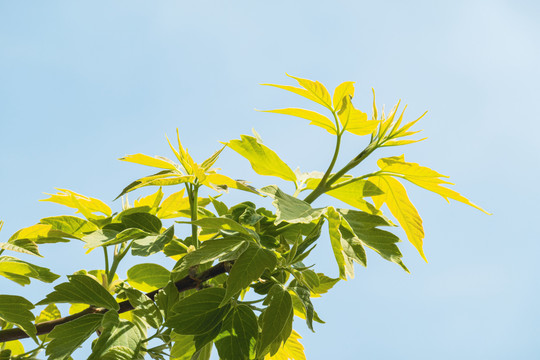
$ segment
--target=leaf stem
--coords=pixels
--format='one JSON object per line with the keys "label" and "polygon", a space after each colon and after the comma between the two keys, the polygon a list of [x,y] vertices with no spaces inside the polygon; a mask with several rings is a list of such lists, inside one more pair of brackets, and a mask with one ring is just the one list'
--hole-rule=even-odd
{"label": "leaf stem", "polygon": [[105,246],[103,246],[104,257],[105,267],[105,273],[108,274],[109,274],[109,261],[107,247]]}
{"label": "leaf stem", "polygon": [[[196,221],[198,217],[198,191],[200,185],[196,184],[186,184],[186,188],[188,189],[188,197],[190,205],[191,221],[192,222]],[[198,238],[198,230],[197,225],[193,224],[191,226],[192,234],[192,238],[194,242],[196,250],[200,247],[200,242]]]}
{"label": "leaf stem", "polygon": [[327,181],[330,175],[332,170],[334,167],[338,157],[341,143],[342,132],[340,130],[339,122],[337,118],[336,114],[333,110],[332,114],[333,114],[336,126],[336,144],[333,157],[329,166],[318,185],[304,200],[309,203],[313,202],[320,194],[324,193],[327,186]]}
{"label": "leaf stem", "polygon": [[112,281],[119,265],[124,256],[126,255],[133,243],[133,241],[131,241],[125,248],[124,250],[121,249],[119,253],[114,256],[112,265],[107,275],[107,281],[109,285]]}

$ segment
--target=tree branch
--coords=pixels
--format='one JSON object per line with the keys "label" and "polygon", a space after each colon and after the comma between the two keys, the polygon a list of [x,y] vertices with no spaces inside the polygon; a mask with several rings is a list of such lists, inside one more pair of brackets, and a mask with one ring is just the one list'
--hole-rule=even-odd
{"label": "tree branch", "polygon": [[[195,277],[189,275],[176,282],[175,285],[179,292],[182,292],[199,287],[201,283],[213,278],[230,270],[231,262],[226,261],[218,264],[203,272]],[[64,324],[88,314],[97,313],[105,314],[109,309],[91,306],[86,309],[78,313],[65,317],[36,324],[37,335],[48,334],[58,325]],[[29,337],[25,332],[18,328],[13,328],[0,331],[0,343],[15,340],[27,338]],[[127,300],[119,303],[119,308],[118,313],[126,312],[134,309],[129,301]],[[154,300],[155,295],[162,289],[158,289],[146,294],[150,299]]]}

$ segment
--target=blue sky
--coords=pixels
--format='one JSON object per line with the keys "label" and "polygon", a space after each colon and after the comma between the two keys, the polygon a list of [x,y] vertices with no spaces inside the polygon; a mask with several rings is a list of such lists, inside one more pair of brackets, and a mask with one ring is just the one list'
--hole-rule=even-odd
{"label": "blue sky", "polygon": [[[534,108],[540,93],[539,4],[533,1],[365,1],[329,1],[221,1],[0,2],[0,219],[5,220],[2,242],[18,229],[34,224],[43,217],[72,212],[38,200],[58,186],[111,202],[127,183],[146,173],[146,169],[117,161],[121,156],[138,152],[170,156],[164,137],[179,128],[184,142],[195,158],[206,159],[222,142],[257,129],[267,145],[273,148],[293,167],[307,171],[324,169],[331,156],[334,140],[325,132],[297,119],[253,110],[309,105],[297,96],[258,83],[294,83],[284,73],[321,81],[332,88],[343,81],[356,81],[355,105],[367,112],[373,86],[379,103],[390,107],[400,99],[408,105],[409,120],[429,109],[427,117],[418,125],[430,139],[422,143],[379,152],[379,156],[406,154],[406,158],[450,175],[456,189],[495,215],[488,216],[459,203],[448,204],[440,197],[408,186],[409,194],[424,219],[426,265],[408,242],[401,245],[410,274],[370,253],[367,268],[356,267],[356,279],[338,285],[334,291],[314,303],[325,323],[311,333],[298,320],[294,325],[302,335],[308,359],[533,359],[540,354],[539,272],[537,265],[540,242],[533,225],[538,221],[539,121]],[[102,266],[98,255],[84,256],[80,243],[43,247],[44,260],[31,260],[61,274]],[[218,163],[225,174],[251,180],[257,187],[278,182],[255,175],[237,154],[227,150]],[[0,278],[1,293],[20,294],[36,302],[52,285],[34,283],[24,288]],[[321,269],[333,276],[337,272],[327,239],[322,239],[315,256]],[[364,140],[346,137],[341,164],[365,146]],[[367,161],[357,173],[371,171],[375,160]],[[222,198],[232,203],[243,198],[232,192]]]}

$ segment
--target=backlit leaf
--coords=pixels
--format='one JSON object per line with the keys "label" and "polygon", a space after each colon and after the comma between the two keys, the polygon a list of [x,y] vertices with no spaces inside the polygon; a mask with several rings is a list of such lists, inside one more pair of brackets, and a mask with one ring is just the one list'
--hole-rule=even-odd
{"label": "backlit leaf", "polygon": [[[42,224],[46,224],[52,226],[52,229],[68,234],[80,239],[82,237],[86,234],[98,229],[96,225],[91,222],[78,217],[72,216],[55,216],[41,219],[40,222]],[[36,241],[41,243],[41,238]],[[47,236],[55,235],[53,233]]]}
{"label": "backlit leaf", "polygon": [[170,277],[170,271],[160,265],[151,263],[136,264],[127,271],[127,280],[132,287],[144,292],[148,292],[166,286]]}
{"label": "backlit leaf", "polygon": [[132,288],[124,288],[123,291],[126,296],[127,296],[129,301],[134,308],[133,313],[145,320],[150,326],[157,329],[161,324],[163,319],[159,310],[154,302],[145,294],[139,291]]}
{"label": "backlit leaf", "polygon": [[453,190],[442,186],[443,184],[454,185],[451,183],[439,178],[448,178],[448,176],[443,175],[429,168],[420,165],[416,163],[412,163],[406,162],[403,155],[399,156],[379,159],[377,163],[381,170],[385,172],[403,175],[405,179],[416,185],[440,195],[446,200],[451,199],[458,201],[473,207],[487,214],[487,212],[475,204],[474,204],[460,194]]}
{"label": "backlit leaf", "polygon": [[336,134],[335,124],[327,117],[319,113],[309,110],[297,108],[284,108],[286,109],[264,110],[263,112],[275,113],[293,116],[298,117],[305,119],[310,120],[310,125],[318,126],[324,129],[335,136]]}
{"label": "backlit leaf", "polygon": [[21,285],[25,285],[30,283],[29,277],[45,282],[50,283],[59,278],[59,275],[52,273],[49,269],[32,264],[10,256],[0,256],[0,275],[16,282]]}
{"label": "backlit leaf", "polygon": [[261,143],[259,143],[255,137],[245,135],[241,135],[241,140],[232,140],[228,142],[228,146],[233,150],[237,152],[249,161],[254,171],[260,175],[275,176],[279,177],[285,180],[294,181],[296,180],[296,175],[285,162],[282,161],[275,152]]}
{"label": "backlit leaf", "polygon": [[341,225],[341,216],[332,206],[327,208],[326,216],[328,220],[328,225],[332,249],[339,269],[339,277],[344,280],[347,280],[347,275],[352,278],[354,275],[353,264],[349,257],[345,255],[342,242],[342,235],[339,229]]}
{"label": "backlit leaf", "polygon": [[33,241],[28,239],[18,239],[8,242],[0,242],[0,249],[3,250],[15,251],[16,252],[43,257],[39,252],[37,244]]}
{"label": "backlit leaf", "polygon": [[195,176],[191,175],[181,175],[178,171],[172,170],[164,170],[155,174],[141,178],[133,182],[124,188],[120,194],[115,198],[115,200],[125,194],[135,190],[142,187],[149,186],[164,186],[175,185],[188,182],[192,182],[195,180]]}
{"label": "backlit leaf", "polygon": [[134,241],[131,249],[132,255],[137,256],[148,256],[163,250],[164,246],[171,241],[174,235],[174,226],[171,226],[161,234],[152,236],[148,236],[143,238],[138,239]]}
{"label": "backlit leaf", "polygon": [[147,206],[151,208],[151,213],[154,214],[156,213],[164,194],[161,188],[161,187],[153,194],[151,194],[140,199],[134,201],[134,206],[137,207]]}
{"label": "backlit leaf", "polygon": [[39,201],[49,201],[77,209],[81,213],[87,218],[95,218],[94,213],[101,213],[107,216],[111,216],[112,212],[109,206],[108,206],[102,201],[98,199],[85,196],[66,189],[56,189],[59,191],[56,195],[48,194],[52,196],[47,199],[43,199]]}
{"label": "backlit leaf", "polygon": [[408,240],[415,246],[424,260],[427,261],[423,251],[423,247],[424,231],[421,218],[416,209],[409,199],[406,190],[400,182],[392,177],[388,176],[377,176],[369,179],[386,193],[372,198],[378,208],[385,202],[391,212],[401,225],[407,235]]}
{"label": "backlit leaf", "polygon": [[166,158],[159,156],[154,157],[138,153],[133,155],[128,155],[119,159],[119,160],[124,161],[130,162],[142,165],[164,169],[175,170],[177,169],[174,163],[170,160]]}
{"label": "backlit leaf", "polygon": [[294,329],[291,334],[283,346],[279,350],[277,353],[272,356],[268,355],[265,358],[265,360],[306,360],[306,357],[304,353],[304,347],[298,340],[302,338]]}
{"label": "backlit leaf", "polygon": [[334,91],[333,98],[333,106],[336,112],[340,110],[344,104],[343,100],[345,96],[350,100],[354,95],[355,90],[354,87],[354,82],[344,82],[338,85]]}
{"label": "backlit leaf", "polygon": [[344,129],[354,134],[359,136],[371,134],[375,130],[379,124],[379,121],[367,119],[367,114],[355,108],[348,97],[344,97],[343,100],[344,104],[342,108],[338,113],[339,119]]}

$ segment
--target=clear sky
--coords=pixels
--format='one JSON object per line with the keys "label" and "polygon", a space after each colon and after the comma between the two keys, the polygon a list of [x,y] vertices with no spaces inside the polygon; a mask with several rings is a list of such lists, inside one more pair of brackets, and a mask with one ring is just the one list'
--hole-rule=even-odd
{"label": "clear sky", "polygon": [[[408,104],[408,120],[430,110],[420,125],[428,141],[377,154],[383,156],[406,154],[407,158],[451,176],[456,189],[495,215],[489,216],[459,203],[448,204],[436,195],[409,187],[409,194],[425,220],[427,265],[408,242],[401,245],[410,274],[370,252],[367,268],[356,267],[356,278],[340,285],[314,304],[326,324],[317,326],[314,335],[298,320],[294,326],[302,335],[308,359],[532,359],[540,357],[540,296],[538,216],[539,140],[540,123],[535,107],[540,95],[539,4],[535,1],[265,1],[117,1],[1,1],[0,9],[0,218],[6,222],[0,237],[4,242],[17,229],[35,224],[42,217],[72,212],[49,203],[37,202],[56,188],[66,188],[110,202],[124,186],[148,170],[115,160],[128,153],[170,155],[164,134],[172,135],[177,127],[195,159],[204,159],[219,147],[219,143],[256,129],[269,147],[275,148],[290,165],[308,171],[325,169],[334,145],[331,135],[301,120],[253,110],[308,105],[297,96],[259,83],[294,83],[284,73],[319,80],[332,88],[344,80],[356,81],[356,106],[368,112],[372,86],[377,92],[378,103],[390,107],[399,99]],[[46,259],[30,259],[61,274],[102,266],[97,253],[85,257],[80,242],[41,247]],[[217,163],[226,175],[252,180],[256,187],[278,182],[255,175],[245,161],[229,149]],[[0,278],[1,293],[18,294],[37,302],[53,285],[35,282],[24,288]],[[337,270],[326,238],[321,238],[316,257],[321,269],[335,276]],[[365,141],[348,137],[340,164],[364,147]],[[232,192],[222,198],[231,203],[242,198]],[[373,170],[374,162],[367,162],[358,172]],[[166,266],[173,266],[167,259],[155,258]]]}

